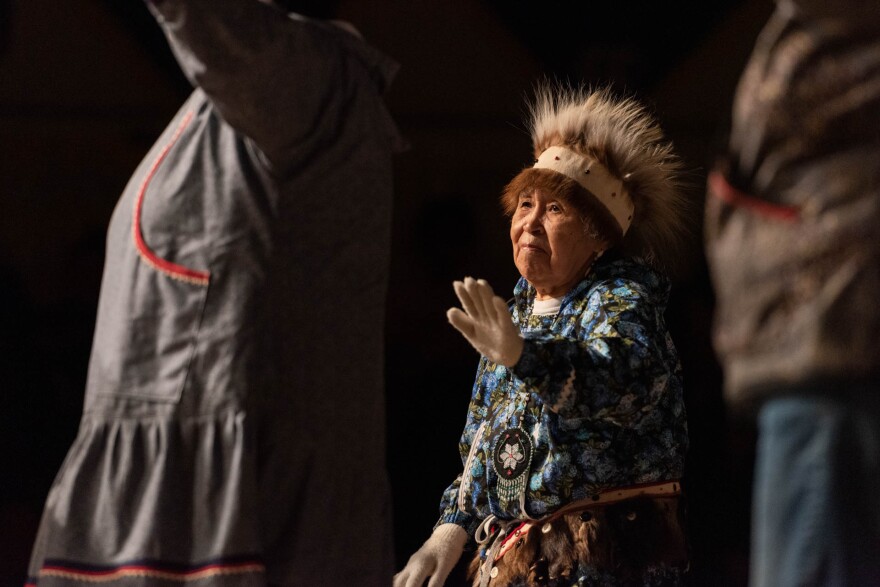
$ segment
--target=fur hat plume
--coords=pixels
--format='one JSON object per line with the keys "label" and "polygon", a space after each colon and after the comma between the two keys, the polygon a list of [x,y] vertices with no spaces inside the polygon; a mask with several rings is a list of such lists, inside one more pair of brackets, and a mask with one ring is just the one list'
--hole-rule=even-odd
{"label": "fur hat plume", "polygon": [[535,156],[535,166],[524,170],[509,183],[502,198],[507,211],[523,191],[536,188],[567,192],[570,199],[578,200],[609,245],[624,254],[641,257],[658,268],[669,269],[678,257],[687,233],[686,220],[687,200],[681,179],[683,166],[655,119],[633,98],[616,98],[608,88],[598,90],[565,88],[551,83],[538,87],[535,100],[530,104],[529,123]]}

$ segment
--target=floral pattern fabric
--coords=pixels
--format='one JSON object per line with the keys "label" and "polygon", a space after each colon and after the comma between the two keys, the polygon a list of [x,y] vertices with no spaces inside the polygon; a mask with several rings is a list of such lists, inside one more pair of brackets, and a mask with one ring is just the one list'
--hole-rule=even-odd
{"label": "floral pattern fabric", "polygon": [[[679,359],[663,318],[670,285],[667,279],[637,259],[598,262],[588,276],[566,295],[557,314],[548,316],[531,314],[536,291],[522,277],[516,285],[511,313],[525,340],[523,355],[511,370],[481,357],[459,449],[465,468],[442,495],[440,523],[456,523],[472,534],[489,514],[503,520],[546,517],[562,506],[610,488],[680,479],[688,443]],[[492,452],[501,432],[517,426],[529,433],[534,448],[523,500],[499,499],[498,476],[492,464]]]}

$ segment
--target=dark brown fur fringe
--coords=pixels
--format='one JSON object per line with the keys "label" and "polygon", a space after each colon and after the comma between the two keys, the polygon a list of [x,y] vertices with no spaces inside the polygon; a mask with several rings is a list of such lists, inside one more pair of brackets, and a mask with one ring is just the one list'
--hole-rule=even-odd
{"label": "dark brown fur fringe", "polygon": [[[606,506],[599,506],[563,516],[551,522],[552,530],[544,534],[540,522],[495,564],[499,574],[488,584],[499,587],[515,584],[531,587],[555,587],[576,583],[578,567],[591,567],[613,573],[621,585],[641,585],[643,575],[649,567],[661,565],[686,567],[688,552],[677,498],[641,498]],[[483,561],[477,555],[469,566],[469,574],[475,586],[479,585],[479,569]]]}

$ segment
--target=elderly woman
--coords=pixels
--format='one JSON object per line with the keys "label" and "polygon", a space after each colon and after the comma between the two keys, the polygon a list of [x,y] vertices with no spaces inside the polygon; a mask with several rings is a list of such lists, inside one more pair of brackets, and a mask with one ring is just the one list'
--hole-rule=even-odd
{"label": "elderly woman", "polygon": [[687,549],[679,511],[680,483],[688,441],[678,357],[662,317],[670,286],[661,269],[681,243],[683,201],[676,178],[681,166],[654,120],[635,101],[615,99],[608,91],[592,92],[548,89],[541,93],[532,110],[531,129],[537,160],[508,184],[501,199],[509,217],[514,261],[521,274],[510,308],[482,279],[453,283],[463,309],[450,309],[448,319],[482,355],[460,446],[464,469],[443,495],[440,518],[431,537],[395,577],[394,587],[441,586],[469,542],[478,546],[471,568],[475,585],[677,585],[687,567]]}

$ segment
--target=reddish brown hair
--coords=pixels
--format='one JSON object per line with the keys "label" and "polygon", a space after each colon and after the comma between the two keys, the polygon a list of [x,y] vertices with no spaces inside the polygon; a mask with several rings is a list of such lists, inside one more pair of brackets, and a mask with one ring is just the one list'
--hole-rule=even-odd
{"label": "reddish brown hair", "polygon": [[560,173],[547,169],[527,168],[512,179],[504,189],[500,200],[504,213],[511,218],[516,210],[521,196],[538,190],[546,194],[551,194],[575,208],[588,226],[597,232],[596,237],[610,244],[614,244],[622,238],[620,227],[607,209],[595,196],[574,180]]}

